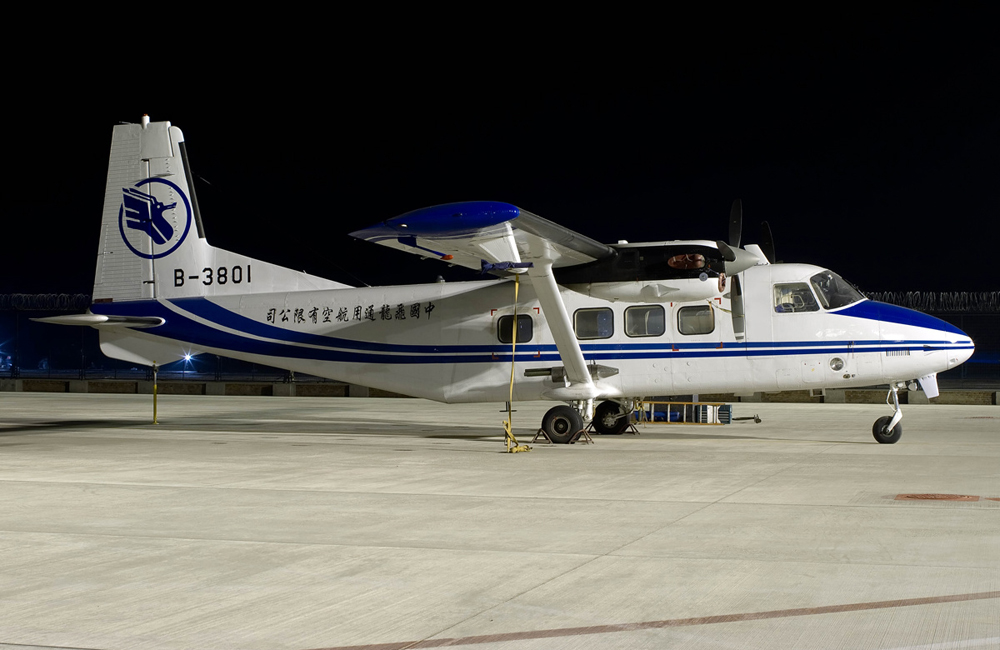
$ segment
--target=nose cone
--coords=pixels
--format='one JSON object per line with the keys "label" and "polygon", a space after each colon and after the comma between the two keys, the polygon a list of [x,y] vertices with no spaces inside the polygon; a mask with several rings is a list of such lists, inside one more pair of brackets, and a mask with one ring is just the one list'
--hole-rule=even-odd
{"label": "nose cone", "polygon": [[957,366],[970,359],[974,353],[975,349],[974,343],[971,338],[965,335],[968,342],[968,346],[955,350],[953,355],[949,356],[949,368]]}
{"label": "nose cone", "polygon": [[881,339],[887,342],[905,342],[915,346],[919,345],[927,352],[947,352],[946,368],[939,367],[939,370],[950,369],[968,360],[974,352],[974,344],[970,336],[957,327],[945,321],[921,312],[889,304],[865,300],[836,313],[878,321]]}
{"label": "nose cone", "polygon": [[877,303],[883,339],[892,338],[907,339],[922,343],[926,351],[947,351],[947,368],[951,369],[967,361],[974,352],[974,344],[970,336],[952,324],[925,313],[885,303]]}
{"label": "nose cone", "polygon": [[[949,370],[967,361],[973,355],[975,348],[974,343],[970,336],[954,325],[938,318],[919,312],[889,305],[883,305],[882,307],[889,307],[907,312],[914,325],[923,329],[929,339],[923,344],[926,351],[934,350],[947,351],[947,365]],[[893,313],[891,309],[886,312]]]}

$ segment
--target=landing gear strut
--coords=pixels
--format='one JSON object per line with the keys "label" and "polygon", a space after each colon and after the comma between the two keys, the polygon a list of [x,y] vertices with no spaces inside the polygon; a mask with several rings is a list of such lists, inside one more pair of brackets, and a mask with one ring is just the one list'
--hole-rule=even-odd
{"label": "landing gear strut", "polygon": [[876,420],[873,426],[873,435],[877,442],[881,444],[893,444],[899,440],[903,430],[900,422],[902,415],[898,399],[898,390],[896,385],[892,384],[886,399],[888,403],[891,396],[894,409],[894,414],[891,416],[883,416]]}

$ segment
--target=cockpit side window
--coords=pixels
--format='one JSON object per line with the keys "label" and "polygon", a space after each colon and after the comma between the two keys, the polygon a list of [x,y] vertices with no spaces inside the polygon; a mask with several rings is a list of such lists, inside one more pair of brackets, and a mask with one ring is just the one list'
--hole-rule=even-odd
{"label": "cockpit side window", "polygon": [[849,283],[836,274],[830,271],[824,271],[811,277],[810,281],[820,301],[825,309],[835,309],[849,305],[864,299],[863,295]]}
{"label": "cockpit side window", "polygon": [[808,284],[801,282],[796,283],[783,283],[774,285],[774,308],[776,313],[786,313],[819,311],[819,306]]}

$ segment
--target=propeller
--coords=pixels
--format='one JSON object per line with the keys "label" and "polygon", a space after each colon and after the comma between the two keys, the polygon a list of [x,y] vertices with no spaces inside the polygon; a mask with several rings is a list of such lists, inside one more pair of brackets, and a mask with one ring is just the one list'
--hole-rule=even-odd
{"label": "propeller", "polygon": [[728,244],[735,248],[739,248],[741,243],[742,219],[742,203],[740,198],[733,201],[730,214]]}
{"label": "propeller", "polygon": [[742,199],[735,199],[732,204],[729,222],[729,242],[717,241],[718,248],[725,261],[725,272],[729,275],[733,275],[757,264],[760,260],[756,254],[740,248],[742,227]]}
{"label": "propeller", "polygon": [[761,241],[759,245],[760,248],[769,262],[776,263],[774,240],[768,221],[761,222]]}

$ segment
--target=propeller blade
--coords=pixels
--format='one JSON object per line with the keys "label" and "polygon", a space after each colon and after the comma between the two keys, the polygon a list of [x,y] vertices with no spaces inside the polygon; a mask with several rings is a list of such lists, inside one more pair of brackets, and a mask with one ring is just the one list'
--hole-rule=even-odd
{"label": "propeller blade", "polygon": [[721,241],[717,241],[717,246],[725,261],[730,262],[736,261],[737,258],[735,252],[725,242]]}
{"label": "propeller blade", "polygon": [[759,246],[769,262],[776,263],[774,240],[768,221],[761,222],[761,241]]}
{"label": "propeller blade", "polygon": [[729,227],[729,239],[728,243],[735,248],[739,248],[741,242],[742,220],[742,203],[740,198],[733,201],[731,209]]}

